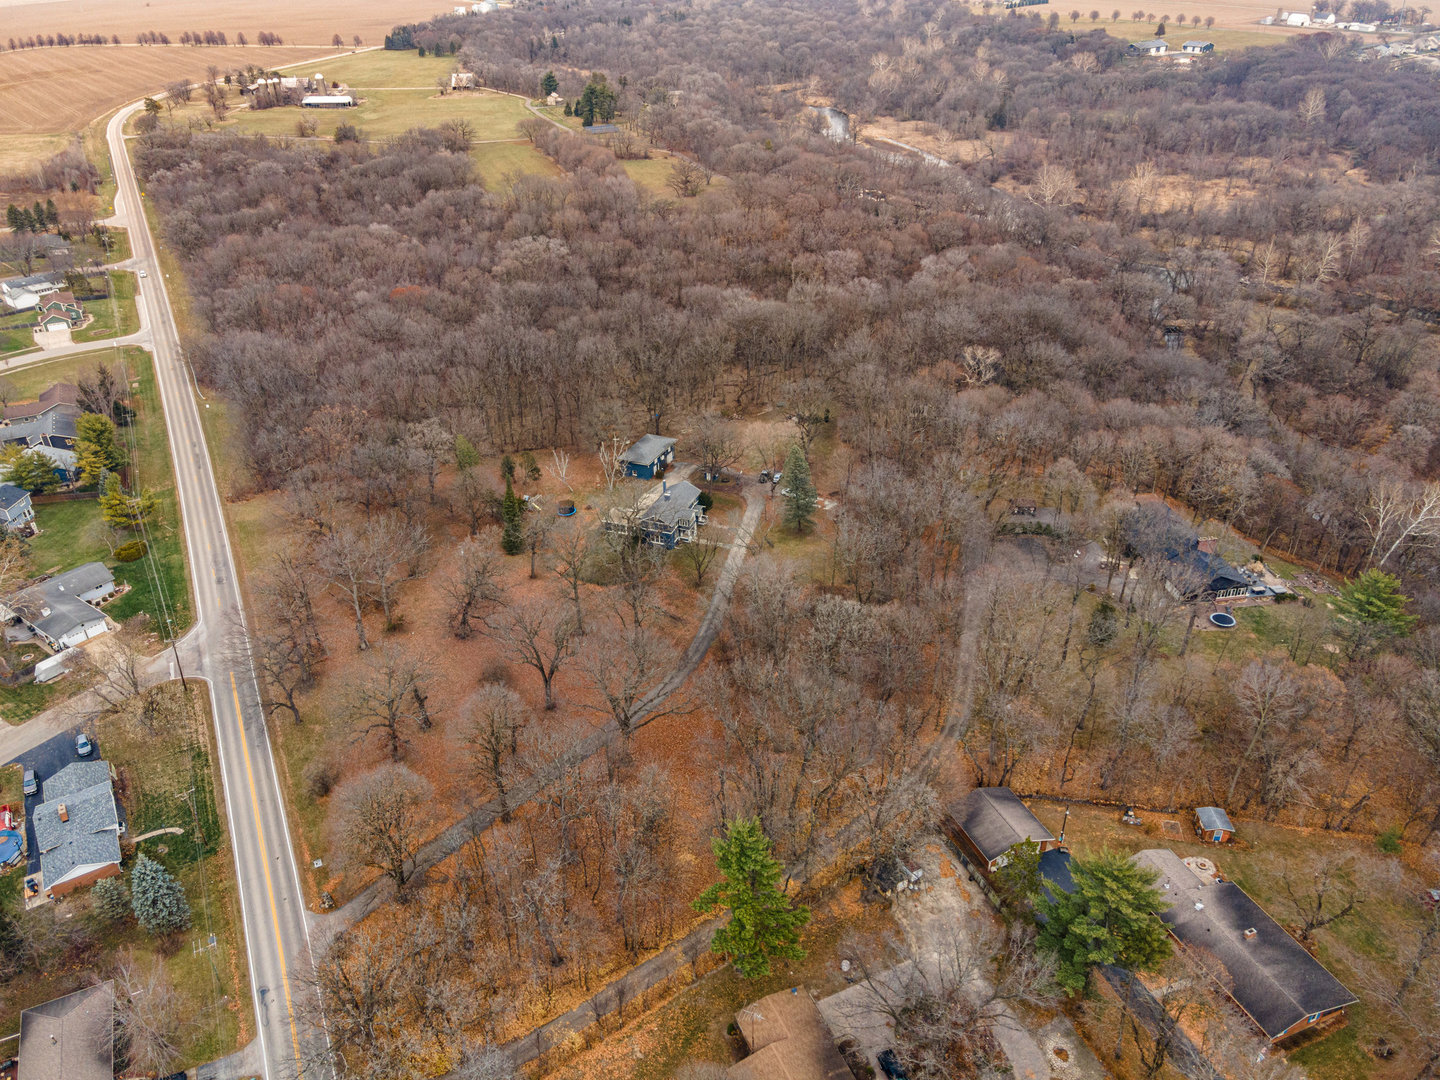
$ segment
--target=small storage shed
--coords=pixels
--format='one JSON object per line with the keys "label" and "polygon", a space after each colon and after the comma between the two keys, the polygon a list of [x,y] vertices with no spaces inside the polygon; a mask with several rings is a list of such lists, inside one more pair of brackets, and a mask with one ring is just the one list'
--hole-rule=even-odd
{"label": "small storage shed", "polygon": [[626,475],[643,479],[653,479],[674,460],[675,439],[653,434],[645,434],[619,456]]}
{"label": "small storage shed", "polygon": [[1218,807],[1208,806],[1195,809],[1196,829],[1197,833],[1202,840],[1214,843],[1229,843],[1233,838],[1235,829],[1225,810]]}

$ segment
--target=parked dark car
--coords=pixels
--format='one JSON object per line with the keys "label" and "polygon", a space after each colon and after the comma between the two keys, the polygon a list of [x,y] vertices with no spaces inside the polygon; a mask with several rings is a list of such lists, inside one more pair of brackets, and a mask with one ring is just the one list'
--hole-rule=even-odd
{"label": "parked dark car", "polygon": [[886,1049],[877,1054],[877,1060],[883,1073],[892,1080],[909,1080],[907,1074],[893,1049]]}

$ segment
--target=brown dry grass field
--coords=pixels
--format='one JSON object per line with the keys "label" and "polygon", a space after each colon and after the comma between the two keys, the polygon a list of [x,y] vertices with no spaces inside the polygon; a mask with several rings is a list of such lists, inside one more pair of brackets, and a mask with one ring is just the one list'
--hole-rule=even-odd
{"label": "brown dry grass field", "polygon": [[259,30],[279,33],[288,44],[328,44],[337,32],[348,42],[357,34],[368,44],[378,44],[381,37],[397,24],[422,20],[449,11],[453,5],[437,0],[323,0],[307,3],[248,3],[241,0],[150,0],[142,5],[132,0],[87,0],[83,4],[57,0],[42,2],[0,0],[0,41],[14,35],[60,32],[118,34],[125,42],[133,41],[137,32],[155,30],[176,38],[183,30],[223,30],[232,40],[239,31],[254,39]]}
{"label": "brown dry grass field", "polygon": [[[1091,25],[1088,15],[1091,10],[1100,10],[1101,18],[1096,25],[1109,27],[1113,10],[1120,10],[1122,22],[1127,21],[1136,10],[1178,18],[1182,13],[1187,17],[1198,15],[1203,19],[1214,16],[1216,28],[1249,29],[1279,37],[1298,32],[1280,27],[1259,27],[1258,19],[1276,13],[1276,5],[1260,0],[1180,0],[1171,4],[1084,4],[1062,0],[1052,0],[1048,5],[1023,9],[1026,14],[1038,13],[1044,18],[1052,11],[1061,15],[1062,25],[1070,26],[1069,13],[1078,9],[1083,15],[1076,26],[1087,28]],[[1123,26],[1112,34],[1129,38],[1128,27]],[[969,4],[972,9],[980,11],[980,4]]]}
{"label": "brown dry grass field", "polygon": [[121,46],[39,49],[0,54],[0,135],[44,135],[78,131],[99,116],[137,97],[161,90],[165,84],[182,78],[194,80],[204,77],[210,64],[227,70],[252,64],[270,68],[334,54],[333,47],[211,48]]}

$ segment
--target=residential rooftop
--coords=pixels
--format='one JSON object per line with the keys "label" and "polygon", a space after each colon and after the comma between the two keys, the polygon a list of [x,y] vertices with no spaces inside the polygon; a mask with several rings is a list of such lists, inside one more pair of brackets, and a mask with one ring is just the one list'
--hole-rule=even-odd
{"label": "residential rooftop", "polygon": [[1182,945],[1203,949],[1204,963],[1217,962],[1224,971],[1212,971],[1238,1005],[1272,1041],[1308,1018],[1354,1004],[1357,998],[1236,884],[1202,876],[1169,849],[1147,849],[1132,856],[1135,862],[1158,872],[1157,886],[1171,906],[1157,914]]}

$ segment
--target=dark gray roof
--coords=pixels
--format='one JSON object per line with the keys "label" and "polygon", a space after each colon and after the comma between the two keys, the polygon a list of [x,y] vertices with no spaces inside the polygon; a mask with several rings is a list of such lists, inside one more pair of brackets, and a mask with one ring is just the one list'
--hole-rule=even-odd
{"label": "dark gray roof", "polygon": [[1008,787],[976,788],[960,803],[952,807],[950,812],[958,824],[987,860],[994,860],[1018,844],[1030,839],[1037,842],[1052,841],[1056,838]]}
{"label": "dark gray roof", "polygon": [[7,442],[15,442],[23,439],[33,443],[43,437],[61,437],[72,440],[77,437],[77,421],[83,411],[75,405],[58,403],[33,416],[17,419],[0,426],[0,438]]}
{"label": "dark gray roof", "polygon": [[[44,782],[43,793],[46,801],[34,809],[32,819],[44,880],[47,887],[61,883],[77,869],[119,862],[121,857],[119,842],[119,820],[108,765],[102,761],[73,763]],[[59,806],[66,806],[67,820],[61,820]]]}
{"label": "dark gray roof", "polygon": [[1053,900],[1055,895],[1051,887],[1067,894],[1073,893],[1075,889],[1071,867],[1071,857],[1068,852],[1055,848],[1041,854],[1038,869],[1043,882],[1043,888],[1047,898]]}
{"label": "dark gray roof", "polygon": [[102,562],[92,561],[49,579],[41,587],[52,593],[63,593],[80,594],[113,584],[113,574]]}
{"label": "dark gray roof", "polygon": [[696,506],[700,493],[699,488],[685,480],[670,484],[643,512],[640,519],[642,523],[672,526],[683,523],[688,524],[695,520]]}
{"label": "dark gray roof", "polygon": [[1224,810],[1218,807],[1207,807],[1199,807],[1195,811],[1201,827],[1206,831],[1222,830],[1231,832],[1235,831],[1233,824]]}
{"label": "dark gray roof", "polygon": [[30,494],[23,489],[8,483],[0,483],[0,508],[8,510],[24,501]]}
{"label": "dark gray roof", "polygon": [[115,1001],[113,983],[105,982],[25,1010],[21,1015],[17,1080],[110,1080],[113,1076],[113,1018]]}
{"label": "dark gray roof", "polygon": [[[1157,887],[1172,905],[1158,915],[1183,945],[1201,947],[1223,967],[1228,994],[1272,1040],[1308,1016],[1344,1007],[1358,1000],[1236,884],[1200,878],[1177,854],[1164,848],[1138,852],[1132,859],[1159,872]],[[1253,937],[1244,936],[1249,929],[1256,931]]]}
{"label": "dark gray roof", "polygon": [[625,463],[644,465],[650,465],[660,458],[664,453],[675,445],[676,439],[646,433],[621,455],[620,460]]}
{"label": "dark gray roof", "polygon": [[79,627],[105,621],[105,615],[78,595],[113,583],[113,574],[100,562],[91,562],[20,592],[10,603],[10,607],[23,617],[25,621],[50,638],[57,640]]}

